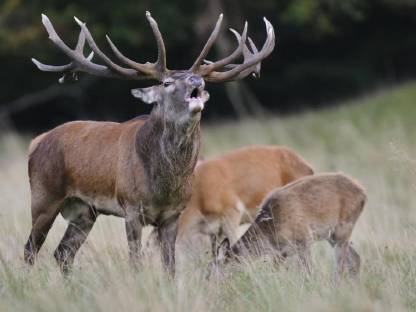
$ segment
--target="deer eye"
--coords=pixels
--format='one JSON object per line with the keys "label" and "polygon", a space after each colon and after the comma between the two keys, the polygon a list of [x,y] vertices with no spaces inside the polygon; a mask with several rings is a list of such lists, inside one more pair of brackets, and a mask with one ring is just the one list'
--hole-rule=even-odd
{"label": "deer eye", "polygon": [[163,81],[163,86],[166,87],[167,87],[173,84],[173,81],[165,81],[164,83]]}

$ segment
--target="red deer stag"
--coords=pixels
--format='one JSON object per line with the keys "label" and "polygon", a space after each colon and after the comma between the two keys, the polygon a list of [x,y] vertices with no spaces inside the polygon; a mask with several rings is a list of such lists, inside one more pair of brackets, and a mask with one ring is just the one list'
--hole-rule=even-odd
{"label": "red deer stag", "polygon": [[327,173],[302,178],[282,188],[272,191],[263,202],[260,212],[252,226],[247,231],[234,245],[230,246],[229,240],[225,239],[221,244],[217,253],[217,262],[225,262],[240,255],[248,254],[259,255],[270,252],[275,258],[279,262],[294,254],[298,254],[300,262],[304,265],[306,271],[310,273],[310,247],[314,241],[326,240],[334,247],[337,267],[334,280],[337,284],[346,268],[351,276],[358,276],[360,265],[360,257],[350,243],[350,238],[355,225],[363,209],[366,199],[366,194],[362,187],[351,179],[341,173]]}
{"label": "red deer stag", "polygon": [[[64,72],[61,82],[69,78],[76,78],[79,71],[103,77],[135,80],[152,79],[162,83],[151,87],[132,90],[132,95],[146,103],[156,104],[148,117],[137,118],[123,123],[86,121],[69,122],[35,138],[30,146],[29,159],[29,172],[31,192],[32,229],[25,248],[24,257],[27,263],[32,264],[56,217],[60,212],[70,223],[54,255],[64,272],[70,268],[76,253],[85,240],[99,214],[125,217],[126,230],[131,260],[138,260],[140,256],[142,226],[149,224],[157,226],[164,266],[173,274],[174,262],[174,249],[178,216],[190,195],[190,185],[200,146],[200,116],[209,95],[204,89],[206,82],[223,82],[241,79],[258,70],[260,62],[273,51],[275,39],[273,26],[265,19],[267,38],[261,50],[247,48],[247,22],[241,35],[232,30],[238,40],[238,47],[227,57],[218,61],[204,64],[204,60],[218,35],[222,20],[221,15],[204,48],[189,70],[168,70],[166,66],[166,55],[164,43],[156,22],[147,11],[146,16],[157,42],[158,56],[156,63],[137,63],[124,56],[107,36],[108,43],[114,53],[127,67],[118,66],[99,49],[85,24],[75,18],[81,29],[75,50],[70,48],[60,38],[46,15],[42,15],[42,21],[53,43],[71,60],[70,64],[59,66],[46,65],[32,59],[41,71]],[[87,58],[83,54],[85,39],[93,51]],[[95,53],[105,65],[96,64],[91,61]],[[243,59],[242,64],[229,64],[241,55]]]}
{"label": "red deer stag", "polygon": [[313,169],[298,155],[288,148],[276,146],[252,146],[239,149],[213,159],[201,162],[196,168],[191,198],[179,219],[178,233],[176,247],[178,256],[192,255],[192,248],[199,245],[194,241],[204,236],[210,236],[212,245],[212,251],[215,256],[217,238],[223,235],[228,238],[233,245],[238,237],[237,232],[239,225],[243,222],[252,222],[255,218],[260,204],[266,195],[273,189],[287,184],[301,177],[313,174]]}

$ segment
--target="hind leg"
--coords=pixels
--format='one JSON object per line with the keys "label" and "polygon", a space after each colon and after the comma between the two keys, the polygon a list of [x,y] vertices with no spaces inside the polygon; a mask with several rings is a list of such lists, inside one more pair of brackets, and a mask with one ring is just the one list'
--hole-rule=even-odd
{"label": "hind leg", "polygon": [[312,272],[311,259],[311,253],[309,248],[307,246],[306,248],[299,251],[299,262],[301,269],[305,274],[305,275],[309,277],[310,276]]}
{"label": "hind leg", "polygon": [[[302,240],[298,238],[298,240],[294,242],[290,242],[286,248],[282,248],[286,257],[293,254],[296,258],[297,265],[300,272],[306,277],[310,277],[312,273],[311,258],[311,253],[310,249],[311,245],[311,240],[308,235],[306,239]],[[302,231],[300,228],[298,233],[299,235]]]}
{"label": "hind leg", "polygon": [[51,227],[59,211],[60,207],[62,203],[62,200],[52,199],[45,196],[41,199],[35,198],[32,194],[32,203],[31,207],[32,215],[32,228],[27,242],[24,248],[24,259],[27,264],[32,265],[34,264],[37,254],[42,246]]}
{"label": "hind leg", "polygon": [[65,275],[69,273],[72,267],[76,253],[85,241],[94,224],[96,220],[97,215],[95,211],[87,205],[84,212],[69,222],[69,224],[63,237],[60,243],[54,253],[55,258],[62,271]]}
{"label": "hind leg", "polygon": [[348,243],[343,243],[339,244],[335,244],[335,251],[336,269],[334,279],[335,286],[339,284],[344,274],[348,261]]}
{"label": "hind leg", "polygon": [[221,242],[219,238],[219,237],[221,233],[215,233],[208,236],[210,237],[211,249],[212,257],[213,259],[217,259],[218,253],[218,249],[219,245]]}
{"label": "hind leg", "polygon": [[340,223],[336,226],[331,238],[330,239],[330,243],[335,247],[335,251],[337,264],[337,268],[336,281],[339,281],[344,271],[352,278],[358,278],[361,263],[359,255],[352,246],[351,242],[349,241],[356,222],[363,210],[366,200],[365,194],[361,194],[351,205],[347,210],[350,212],[348,216],[344,216],[346,221]]}
{"label": "hind leg", "polygon": [[204,253],[206,251],[208,238],[212,232],[209,227],[209,223],[199,211],[195,209],[190,209],[186,208],[179,218],[178,223],[178,231],[176,241],[175,254],[176,260],[176,265],[178,269],[178,272],[183,271],[187,267],[187,269],[201,260]]}
{"label": "hind leg", "polygon": [[212,257],[214,260],[212,263],[213,267],[217,265],[218,253],[219,248],[222,243],[226,238],[231,246],[237,242],[238,238],[238,228],[240,224],[241,216],[239,212],[235,211],[231,211],[222,218],[221,223],[219,229],[215,232],[210,234],[211,250]]}
{"label": "hind leg", "polygon": [[[349,257],[351,258],[351,262],[355,258],[353,253],[350,249],[349,239],[351,235],[354,225],[352,222],[342,222],[336,226],[329,240],[330,244],[334,247],[335,251],[335,255],[336,267],[334,279],[335,285],[338,285],[344,273],[346,268],[348,267]],[[351,253],[351,257],[349,256]]]}
{"label": "hind leg", "polygon": [[359,277],[361,262],[360,257],[356,250],[352,247],[351,242],[349,242],[347,251],[346,266],[349,276],[355,279],[358,279]]}
{"label": "hind leg", "polygon": [[222,224],[220,231],[225,237],[229,239],[231,245],[234,245],[237,241],[239,237],[239,235],[238,231],[241,221],[241,212],[237,210],[234,209],[229,212],[223,217]]}
{"label": "hind leg", "polygon": [[301,223],[298,223],[293,231],[286,232],[284,231],[279,232],[280,242],[284,244],[285,239],[287,240],[286,244],[286,248],[283,248],[282,251],[286,250],[287,256],[292,254],[296,256],[297,263],[299,268],[299,272],[302,272],[306,277],[310,277],[312,272],[311,259],[311,246],[314,241],[312,231],[309,226]]}

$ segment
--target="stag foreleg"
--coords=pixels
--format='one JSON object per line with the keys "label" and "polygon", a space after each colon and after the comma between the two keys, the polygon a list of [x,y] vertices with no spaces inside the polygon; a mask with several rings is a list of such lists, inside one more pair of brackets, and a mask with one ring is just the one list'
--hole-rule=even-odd
{"label": "stag foreleg", "polygon": [[130,261],[132,265],[136,265],[140,263],[142,259],[141,246],[142,227],[141,216],[138,210],[132,209],[127,209],[126,212],[125,225],[128,244]]}
{"label": "stag foreleg", "polygon": [[175,244],[177,232],[178,224],[178,219],[177,217],[172,220],[163,224],[158,227],[158,236],[161,248],[162,261],[165,268],[173,277],[175,273]]}

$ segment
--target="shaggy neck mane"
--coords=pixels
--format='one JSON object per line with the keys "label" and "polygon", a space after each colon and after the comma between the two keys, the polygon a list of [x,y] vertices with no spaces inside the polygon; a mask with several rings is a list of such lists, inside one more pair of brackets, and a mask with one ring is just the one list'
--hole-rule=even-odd
{"label": "shaggy neck mane", "polygon": [[200,125],[199,120],[180,124],[174,121],[167,121],[159,111],[155,109],[136,136],[136,150],[139,156],[143,161],[145,170],[147,175],[148,186],[153,198],[158,205],[179,205],[189,198],[191,191],[191,179],[198,157],[200,145]]}

